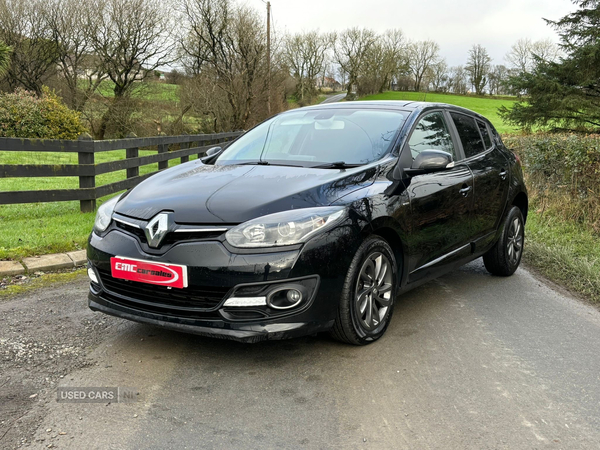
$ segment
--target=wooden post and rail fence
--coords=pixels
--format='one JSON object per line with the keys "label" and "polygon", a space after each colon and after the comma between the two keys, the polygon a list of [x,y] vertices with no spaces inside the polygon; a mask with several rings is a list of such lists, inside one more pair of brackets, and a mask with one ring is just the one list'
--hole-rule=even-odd
{"label": "wooden post and rail fence", "polygon": [[[66,201],[80,201],[81,212],[95,211],[97,199],[132,187],[159,171],[167,168],[169,160],[180,158],[181,163],[187,162],[192,155],[203,156],[208,149],[241,136],[242,131],[229,133],[132,138],[97,141],[86,135],[81,136],[78,140],[54,140],[7,138],[0,138],[0,151],[21,152],[69,152],[78,154],[78,164],[4,164],[0,160],[0,178],[63,177],[79,177],[79,189],[61,189],[0,192],[0,204],[13,204]],[[125,149],[127,159],[99,163],[95,163],[95,155],[100,152]],[[96,176],[126,169],[126,179],[96,187]],[[140,166],[158,163],[158,171],[139,175]],[[140,149],[154,150],[158,153],[145,156],[139,156]]]}

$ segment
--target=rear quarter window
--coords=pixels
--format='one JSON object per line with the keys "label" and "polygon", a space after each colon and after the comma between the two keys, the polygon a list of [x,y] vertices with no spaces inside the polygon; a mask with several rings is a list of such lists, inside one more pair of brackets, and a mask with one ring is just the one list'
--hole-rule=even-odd
{"label": "rear quarter window", "polygon": [[492,134],[492,138],[494,143],[496,146],[505,147],[498,132],[497,131],[494,127],[494,126],[490,124],[490,129]]}
{"label": "rear quarter window", "polygon": [[468,158],[477,155],[485,150],[481,135],[477,126],[474,118],[460,113],[451,112],[450,114],[458,132],[465,153],[465,157]]}
{"label": "rear quarter window", "polygon": [[488,129],[486,125],[483,121],[477,119],[476,121],[483,139],[484,145],[485,143],[485,148],[488,149],[492,147],[492,144]]}

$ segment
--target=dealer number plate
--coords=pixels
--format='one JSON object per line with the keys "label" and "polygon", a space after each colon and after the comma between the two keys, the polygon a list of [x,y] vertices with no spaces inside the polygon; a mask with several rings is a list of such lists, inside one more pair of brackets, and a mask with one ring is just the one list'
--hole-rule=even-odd
{"label": "dealer number plate", "polygon": [[116,256],[111,258],[111,273],[114,278],[122,279],[139,282],[176,288],[183,288],[187,287],[187,267],[182,265],[171,264],[147,261]]}

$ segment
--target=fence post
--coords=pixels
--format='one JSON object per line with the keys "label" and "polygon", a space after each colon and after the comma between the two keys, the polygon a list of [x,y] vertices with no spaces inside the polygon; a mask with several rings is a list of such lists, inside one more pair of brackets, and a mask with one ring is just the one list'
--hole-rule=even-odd
{"label": "fence post", "polygon": [[[139,155],[139,147],[126,148],[126,159],[133,158],[137,158]],[[139,165],[135,167],[127,168],[126,175],[128,179],[139,176]],[[129,133],[126,138],[137,138],[137,135],[134,133]]]}
{"label": "fence post", "polygon": [[[168,145],[166,144],[159,144],[158,147],[158,152],[159,154],[166,153],[168,150]],[[162,170],[168,168],[169,161],[167,160],[165,161],[160,161],[158,164],[158,170]]]}
{"label": "fence post", "polygon": [[[91,152],[78,152],[78,161],[79,165],[95,165],[95,157],[92,138],[89,134],[85,133],[79,136],[78,140],[82,142],[82,147],[84,142],[88,142],[92,141],[92,145]],[[94,175],[90,176],[79,176],[79,188],[95,188],[95,166],[94,168]],[[93,212],[96,208],[95,189],[94,192],[94,198],[89,200],[80,200],[80,212]]]}
{"label": "fence post", "polygon": [[[180,149],[189,149],[191,145],[190,141],[186,143],[181,143],[180,145]],[[189,161],[189,155],[187,156],[183,156],[180,158],[180,162],[181,164],[185,163]]]}

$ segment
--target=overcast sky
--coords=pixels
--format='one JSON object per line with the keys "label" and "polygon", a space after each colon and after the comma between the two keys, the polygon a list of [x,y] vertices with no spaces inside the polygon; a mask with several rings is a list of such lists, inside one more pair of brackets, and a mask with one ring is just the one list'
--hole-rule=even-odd
{"label": "overcast sky", "polygon": [[[486,47],[495,64],[505,63],[504,56],[514,42],[520,38],[528,37],[534,40],[548,38],[557,41],[556,33],[541,18],[558,19],[576,8],[569,0],[353,0],[271,0],[273,18],[277,29],[289,32],[296,32],[317,29],[324,31],[333,31],[355,26],[368,27],[380,32],[390,28],[400,28],[410,40],[433,39],[440,45],[442,55],[451,66],[465,63],[470,46],[477,43]],[[261,0],[241,0],[245,3],[266,13],[266,4]]]}

